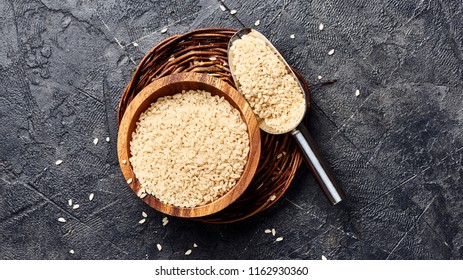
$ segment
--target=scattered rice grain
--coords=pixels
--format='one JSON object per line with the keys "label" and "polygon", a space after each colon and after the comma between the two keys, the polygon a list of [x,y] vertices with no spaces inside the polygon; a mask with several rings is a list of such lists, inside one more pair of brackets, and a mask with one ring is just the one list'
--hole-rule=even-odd
{"label": "scattered rice grain", "polygon": [[176,57],[171,57],[167,60],[170,62],[174,60],[175,58]]}
{"label": "scattered rice grain", "polygon": [[196,248],[199,246],[195,243],[193,243],[193,247]]}
{"label": "scattered rice grain", "polygon": [[142,224],[146,222],[146,219],[141,219],[139,222],[139,224]]}
{"label": "scattered rice grain", "polygon": [[278,239],[277,237],[275,241],[278,242],[282,241],[284,238],[282,237],[278,237]]}
{"label": "scattered rice grain", "polygon": [[355,96],[359,96],[360,95],[360,91],[358,90],[359,89],[355,90]]}
{"label": "scattered rice grain", "polygon": [[96,138],[93,140],[94,145],[97,145],[99,140],[100,139]]}
{"label": "scattered rice grain", "polygon": [[132,180],[134,179],[130,178],[127,180],[127,184],[130,184],[134,181]]}
{"label": "scattered rice grain", "polygon": [[163,227],[164,226],[166,226],[169,222],[169,221],[168,217],[164,217],[162,220]]}
{"label": "scattered rice grain", "polygon": [[209,60],[214,61],[216,60],[216,57],[209,57]]}
{"label": "scattered rice grain", "polygon": [[70,255],[71,254],[74,254],[75,253],[74,250],[70,249],[72,250],[69,250]]}
{"label": "scattered rice grain", "polygon": [[122,164],[125,165],[127,164],[127,160],[123,159],[125,160],[122,160]]}
{"label": "scattered rice grain", "polygon": [[275,228],[272,228],[271,232],[273,237],[274,236],[276,235],[276,231]]}
{"label": "scattered rice grain", "polygon": [[58,160],[55,162],[56,165],[60,165],[63,161],[62,160]]}
{"label": "scattered rice grain", "polygon": [[271,233],[271,229],[265,229],[265,231],[264,232],[268,234],[269,233]]}
{"label": "scattered rice grain", "polygon": [[185,255],[190,255],[192,252],[191,248],[190,250],[189,248],[185,253]]}
{"label": "scattered rice grain", "polygon": [[158,251],[162,251],[162,245],[160,244],[155,245],[157,246]]}
{"label": "scattered rice grain", "polygon": [[276,199],[276,195],[274,194],[273,193],[270,197],[270,201],[274,201]]}
{"label": "scattered rice grain", "polygon": [[110,142],[110,137],[106,137],[105,141],[106,139],[106,142]]}
{"label": "scattered rice grain", "polygon": [[72,206],[73,202],[72,203],[72,199],[69,199],[68,201],[68,205],[71,206]]}
{"label": "scattered rice grain", "polygon": [[65,223],[66,221],[66,219],[62,217],[58,218],[58,221],[62,223]]}
{"label": "scattered rice grain", "polygon": [[237,13],[237,10],[234,9],[230,11],[230,14],[233,15]]}
{"label": "scattered rice grain", "polygon": [[321,258],[321,259],[326,261],[327,260],[326,256],[322,255]]}
{"label": "scattered rice grain", "polygon": [[277,155],[277,159],[279,159],[283,156],[281,152],[280,154]]}
{"label": "scattered rice grain", "polygon": [[73,204],[73,209],[77,209],[81,206],[79,204],[75,204],[74,206]]}
{"label": "scattered rice grain", "polygon": [[330,56],[334,54],[335,52],[334,48],[333,50],[332,48],[330,51],[329,49],[328,55],[330,55]]}
{"label": "scattered rice grain", "polygon": [[318,79],[321,80],[322,78],[322,76],[320,75],[318,75]]}
{"label": "scattered rice grain", "polygon": [[324,27],[323,23],[320,23],[319,25],[319,29],[321,32],[324,28]]}
{"label": "scattered rice grain", "polygon": [[92,201],[94,198],[94,193],[91,193],[89,196],[89,200]]}
{"label": "scattered rice grain", "polygon": [[221,5],[219,5],[219,6],[222,11],[226,11],[226,10],[225,6]]}
{"label": "scattered rice grain", "polygon": [[168,28],[166,28],[168,27],[164,28],[159,32],[162,34],[167,32]]}
{"label": "scattered rice grain", "polygon": [[147,218],[147,213],[143,211],[142,214],[143,217],[146,218]]}
{"label": "scattered rice grain", "polygon": [[295,34],[291,34],[290,37],[292,39],[296,38],[295,37]]}
{"label": "scattered rice grain", "polygon": [[260,24],[260,20],[257,20],[254,24],[255,26],[259,26]]}
{"label": "scattered rice grain", "polygon": [[145,189],[143,188],[142,188],[138,191],[137,196],[142,199],[145,197],[146,197],[147,194]]}

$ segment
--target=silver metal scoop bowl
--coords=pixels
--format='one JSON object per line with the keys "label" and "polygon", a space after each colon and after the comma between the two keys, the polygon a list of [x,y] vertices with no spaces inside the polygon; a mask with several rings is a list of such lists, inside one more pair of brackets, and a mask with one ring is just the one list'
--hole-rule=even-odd
{"label": "silver metal scoop bowl", "polygon": [[[270,134],[280,134],[289,133],[293,136],[299,147],[302,155],[304,159],[308,164],[316,180],[321,187],[329,201],[333,206],[340,202],[345,198],[345,193],[337,182],[333,173],[327,162],[324,159],[318,149],[315,142],[302,123],[303,118],[307,110],[307,102],[304,101],[305,107],[304,114],[300,119],[298,124],[287,131],[277,132],[266,124],[265,121],[259,121],[259,127],[264,131]],[[234,34],[230,40],[228,46],[228,61],[233,79],[239,92],[241,92],[239,83],[234,75],[235,65],[233,61],[233,56],[230,55],[230,49],[235,41],[242,38],[245,35],[252,36],[262,40],[279,58],[284,64],[288,72],[293,75],[299,86],[304,96],[305,101],[307,101],[307,94],[291,68],[279,52],[264,35],[253,29],[249,28],[245,28]]]}

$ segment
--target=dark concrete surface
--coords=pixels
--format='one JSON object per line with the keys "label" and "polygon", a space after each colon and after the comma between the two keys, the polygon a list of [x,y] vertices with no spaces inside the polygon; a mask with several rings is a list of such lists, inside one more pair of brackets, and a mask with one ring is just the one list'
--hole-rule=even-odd
{"label": "dark concrete surface", "polygon": [[[170,1],[0,0],[0,259],[319,259],[323,254],[329,259],[463,259],[463,2],[451,0],[390,0],[376,1],[354,0],[271,1],[228,0]],[[253,26],[258,18],[261,23],[257,28],[271,39],[293,65],[300,69],[310,83],[335,78],[338,83],[312,91],[311,131],[349,197],[341,206],[329,206],[305,165],[301,167],[288,193],[269,211],[241,223],[223,226],[211,225],[174,218],[164,227],[161,222],[163,215],[152,210],[136,197],[126,185],[117,164],[116,147],[117,130],[115,117],[119,97],[138,62],[151,47],[170,35],[202,27],[233,27]],[[148,214],[147,223],[139,224],[142,210]],[[276,228],[276,237],[263,233],[266,228]],[[81,205],[79,209],[68,207],[68,198]],[[279,236],[285,237],[281,243],[273,241]],[[93,201],[87,200],[90,193],[96,194]],[[319,22],[324,24],[324,31],[318,31]],[[159,243],[164,247],[160,253],[155,246]],[[336,49],[333,56],[326,55],[330,49]],[[186,257],[184,252],[191,248],[193,253]],[[67,219],[65,223],[58,222],[59,216]],[[99,138],[99,144],[93,145],[93,138]],[[64,160],[61,165],[54,165],[58,159]],[[230,9],[236,9],[237,13],[230,16]],[[167,25],[168,32],[160,32]]]}

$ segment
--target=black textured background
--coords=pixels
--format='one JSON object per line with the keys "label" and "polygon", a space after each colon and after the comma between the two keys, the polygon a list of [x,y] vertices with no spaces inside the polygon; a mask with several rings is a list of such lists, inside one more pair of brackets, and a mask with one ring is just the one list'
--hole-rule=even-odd
{"label": "black textured background", "polygon": [[[349,0],[277,0],[263,1],[241,0],[158,1],[20,0],[0,0],[0,259],[319,259],[323,254],[329,259],[463,259],[463,138],[463,2],[459,0],[391,0],[385,1]],[[300,69],[309,82],[335,78],[338,83],[312,91],[311,130],[350,198],[337,208],[329,206],[307,168],[301,167],[289,192],[269,211],[241,223],[223,226],[210,225],[174,218],[164,227],[161,222],[162,215],[150,209],[126,186],[117,164],[116,149],[117,128],[115,118],[118,99],[138,62],[151,47],[170,35],[202,27],[233,27],[253,26],[258,19],[262,22],[257,28],[271,39],[293,65]],[[138,224],[143,210],[150,216],[145,224]],[[68,198],[81,205],[76,211],[67,205]],[[264,233],[266,228],[276,228],[276,236]],[[67,223],[58,223],[58,217],[66,217]],[[156,243],[162,244],[164,250],[157,252]],[[284,236],[283,242],[274,242],[277,236]],[[184,252],[191,247],[193,253],[186,257]],[[317,29],[320,22],[326,27],[322,32]],[[93,201],[88,200],[89,193],[96,193]],[[326,55],[330,49],[336,49],[333,56]],[[57,159],[63,159],[61,166],[54,165]],[[164,35],[160,32],[166,25],[169,29]],[[99,144],[93,145],[93,138],[99,138]],[[228,12],[232,9],[238,10],[234,16]]]}

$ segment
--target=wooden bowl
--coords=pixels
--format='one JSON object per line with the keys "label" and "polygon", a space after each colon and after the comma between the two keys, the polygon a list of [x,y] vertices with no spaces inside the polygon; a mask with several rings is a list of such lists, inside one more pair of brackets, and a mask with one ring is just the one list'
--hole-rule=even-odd
{"label": "wooden bowl", "polygon": [[247,162],[245,166],[242,174],[235,186],[230,189],[227,193],[218,199],[208,204],[192,208],[184,208],[166,204],[162,202],[152,195],[147,195],[141,199],[153,208],[168,215],[191,218],[206,216],[220,211],[235,201],[246,189],[250,183],[256,171],[260,156],[261,143],[260,134],[256,118],[251,108],[244,98],[235,89],[225,82],[210,75],[188,72],[170,75],[156,80],[141,90],[137,96],[131,101],[124,114],[119,127],[118,138],[118,157],[121,170],[126,180],[133,191],[138,194],[142,187],[137,179],[129,162],[130,154],[130,142],[138,120],[141,113],[145,111],[148,107],[160,97],[169,95],[173,95],[184,90],[205,90],[209,92],[213,95],[223,96],[231,105],[238,109],[244,122],[247,126],[249,136],[250,148]]}

